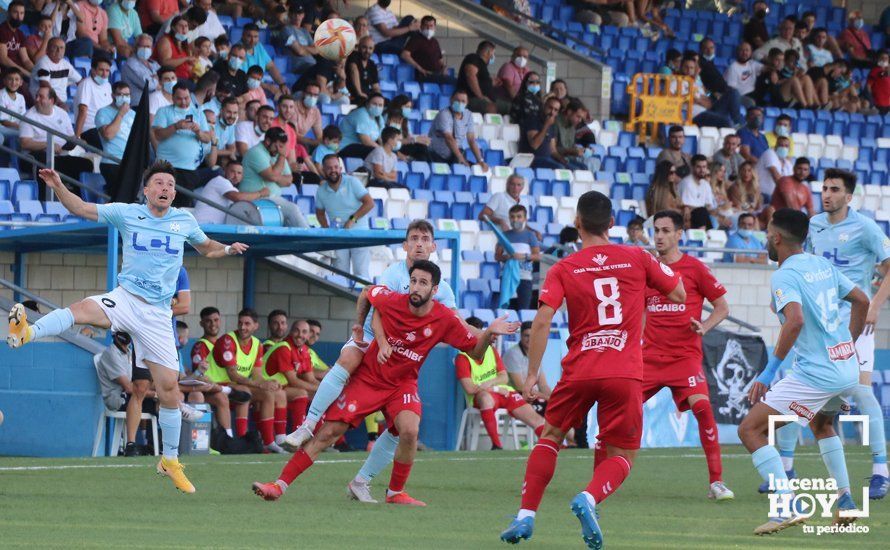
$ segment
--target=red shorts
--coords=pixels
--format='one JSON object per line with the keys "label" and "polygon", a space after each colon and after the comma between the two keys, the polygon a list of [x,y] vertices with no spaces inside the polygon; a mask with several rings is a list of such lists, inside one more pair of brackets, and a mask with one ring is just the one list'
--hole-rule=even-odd
{"label": "red shorts", "polygon": [[699,394],[709,397],[709,388],[705,377],[702,371],[702,363],[700,358],[681,358],[662,356],[651,356],[644,358],[643,381],[643,402],[647,401],[664,387],[670,388],[677,408],[681,412],[689,410],[688,397]]}
{"label": "red shorts", "polygon": [[345,422],[354,428],[364,422],[365,417],[378,411],[382,411],[387,421],[387,426],[391,427],[394,419],[402,411],[411,411],[421,417],[422,405],[417,392],[417,384],[416,380],[407,381],[397,386],[380,385],[358,374],[350,379],[337,401],[328,408],[324,417],[326,421],[334,421]]}
{"label": "red shorts", "polygon": [[[489,390],[488,393],[493,399],[494,403],[494,409],[505,409],[510,412],[527,404],[526,402],[519,392],[511,391],[506,395],[505,395],[498,392]],[[475,398],[474,397],[473,407],[479,408]]]}
{"label": "red shorts", "polygon": [[546,422],[564,432],[580,424],[592,406],[597,403],[597,420],[599,428],[597,439],[611,446],[631,450],[639,449],[642,432],[642,399],[641,384],[639,380],[624,378],[610,378],[608,379],[577,380],[566,383],[560,380],[554,389],[548,402],[545,417]]}

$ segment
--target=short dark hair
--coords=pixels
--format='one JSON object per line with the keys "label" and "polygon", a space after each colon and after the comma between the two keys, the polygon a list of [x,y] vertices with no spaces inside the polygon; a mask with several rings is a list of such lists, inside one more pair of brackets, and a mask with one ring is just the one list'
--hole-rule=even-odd
{"label": "short dark hair", "polygon": [[339,164],[339,156],[335,154],[331,153],[326,155],[322,158],[322,165],[331,159],[337,159],[337,160]]}
{"label": "short dark hair", "polygon": [[382,131],[380,137],[380,142],[384,143],[391,139],[395,138],[401,135],[401,130],[394,128],[390,126],[386,126]]}
{"label": "short dark hair", "polygon": [[321,323],[318,320],[314,319],[306,319],[306,321],[310,326],[314,326],[319,328],[319,330],[323,328]]}
{"label": "short dark hair", "polygon": [[123,89],[129,89],[130,87],[128,83],[122,80],[117,82],[112,85],[112,92],[115,93],[120,91]]}
{"label": "short dark hair", "polygon": [[795,162],[794,165],[796,167],[800,165],[805,165],[809,166],[811,164],[808,158],[806,157],[798,157]]}
{"label": "short dark hair", "polygon": [[180,320],[176,320],[176,328],[179,329],[189,329],[189,328],[186,322]]}
{"label": "short dark hair", "polygon": [[653,217],[653,221],[656,221],[660,219],[667,218],[671,220],[673,224],[675,229],[683,229],[684,223],[683,215],[678,212],[674,210],[663,210],[656,213]]}
{"label": "short dark hair", "polygon": [[677,133],[684,133],[685,136],[685,133],[683,127],[678,125],[674,125],[669,128],[668,135],[669,133],[669,135]]}
{"label": "short dark hair", "polygon": [[245,33],[249,31],[255,31],[259,32],[259,26],[255,23],[248,23],[244,25],[243,29],[243,33]]}
{"label": "short dark hair", "polygon": [[208,306],[201,309],[199,313],[199,317],[203,319],[204,318],[209,316],[215,314],[219,315],[220,313],[219,309],[213,306]]}
{"label": "short dark hair", "polygon": [[185,13],[185,17],[190,21],[200,26],[206,22],[208,17],[207,11],[198,6],[191,6]]}
{"label": "short dark hair", "polygon": [[798,210],[787,208],[783,208],[775,211],[772,216],[771,224],[785,235],[794,239],[797,244],[801,244],[806,240],[809,224],[809,220],[808,215]]}
{"label": "short dark hair", "polygon": [[278,316],[283,316],[287,319],[287,312],[281,309],[275,309],[270,312],[269,313],[267,317],[267,323],[271,323],[272,319]]}
{"label": "short dark hair", "polygon": [[210,43],[210,39],[208,37],[204,36],[200,36],[193,41],[193,45],[196,49],[197,48],[201,47],[205,42]]}
{"label": "short dark hair", "polygon": [[703,161],[707,163],[708,159],[705,155],[701,154],[696,154],[691,157],[691,162],[693,165],[697,163]]}
{"label": "short dark hair", "polygon": [[421,25],[431,21],[436,24],[436,19],[434,16],[430,15],[426,15],[421,18]]}
{"label": "short dark hair", "polygon": [[573,243],[577,241],[579,237],[579,231],[574,227],[570,226],[566,226],[560,230],[558,238],[560,244]]}
{"label": "short dark hair", "polygon": [[251,308],[244,308],[240,311],[239,311],[237,316],[238,318],[245,317],[249,317],[255,322],[257,322],[259,317],[257,311]]}
{"label": "short dark hair", "polygon": [[110,66],[112,64],[111,60],[107,57],[103,55],[95,55],[91,61],[91,68],[97,68],[100,63],[105,63]]}
{"label": "short dark hair", "polygon": [[164,74],[169,73],[175,73],[176,69],[172,67],[166,66],[162,66],[158,69],[157,74],[159,78],[163,76]]}
{"label": "short dark hair", "polygon": [[280,106],[283,102],[284,101],[288,100],[295,101],[295,99],[292,95],[288,94],[283,94],[277,99],[276,103]]}
{"label": "short dark hair", "polygon": [[643,224],[644,220],[638,216],[628,222],[626,227],[629,229],[632,227],[638,227],[641,229],[643,228]]}
{"label": "short dark hair", "polygon": [[277,127],[272,127],[265,133],[264,137],[264,141],[267,141],[271,143],[288,143],[288,138],[287,134],[283,128]]}
{"label": "short dark hair", "polygon": [[171,95],[174,93],[179,90],[184,90],[188,92],[189,92],[189,96],[191,97],[191,91],[188,86],[184,83],[182,82],[177,82],[173,87]]}
{"label": "short dark hair", "polygon": [[749,217],[756,220],[756,218],[753,214],[748,212],[744,212],[738,216],[738,220],[737,223],[739,224],[741,223],[743,219],[749,218]]}
{"label": "short dark hair", "polygon": [[777,117],[776,122],[776,123],[784,121],[793,122],[793,118],[786,114],[782,114]]}
{"label": "short dark hair", "polygon": [[248,68],[247,75],[254,74],[265,74],[264,70],[261,66],[257,65],[253,65]]}
{"label": "short dark hair", "polygon": [[531,321],[523,321],[520,327],[520,333],[526,330],[530,330],[532,328],[533,322]]}
{"label": "short dark hair", "polygon": [[480,42],[475,53],[480,54],[487,50],[491,49],[495,49],[495,44],[487,40],[483,40],[485,41]]}
{"label": "short dark hair", "polygon": [[517,212],[521,212],[527,215],[528,215],[528,212],[525,206],[520,204],[517,204],[513,206],[508,210],[508,214],[517,213]]}
{"label": "short dark hair", "polygon": [[270,106],[266,104],[262,104],[256,111],[257,115],[262,111],[266,110],[271,111],[274,116],[275,112],[275,109]]}
{"label": "short dark hair", "polygon": [[333,124],[330,124],[323,129],[322,136],[323,139],[331,140],[338,139],[342,139],[342,132],[339,127]]}
{"label": "short dark hair", "polygon": [[176,170],[170,162],[162,159],[157,159],[143,172],[143,186],[147,185],[152,176],[159,174],[169,174],[173,176],[175,181],[176,174]]}
{"label": "short dark hair", "polygon": [[219,46],[230,45],[228,36],[225,33],[218,36],[214,39],[214,45],[218,48]]}
{"label": "short dark hair", "polygon": [[420,270],[429,273],[432,277],[432,283],[434,286],[439,284],[441,280],[441,270],[436,264],[428,260],[416,260],[409,270],[409,276],[413,274],[415,270]]}
{"label": "short dark hair", "polygon": [[852,194],[854,193],[857,182],[857,178],[854,172],[836,168],[828,168],[824,174],[823,181],[830,179],[840,179],[843,181],[844,187],[847,193]]}
{"label": "short dark hair", "polygon": [[682,57],[682,53],[678,50],[673,48],[667,50],[665,58],[666,58],[666,61],[672,61]]}
{"label": "short dark hair", "polygon": [[434,238],[435,234],[433,225],[428,221],[424,219],[416,219],[411,221],[407,227],[405,236],[406,240],[411,231],[419,231],[430,234]]}
{"label": "short dark hair", "polygon": [[240,106],[240,104],[237,98],[232,96],[227,98],[223,101],[221,105],[223,108],[233,103]]}
{"label": "short dark hair", "polygon": [[25,3],[21,0],[14,0],[9,4],[8,8],[11,8],[16,6],[20,6],[24,8],[26,8]]}
{"label": "short dark hair", "polygon": [[588,233],[596,235],[606,234],[610,226],[612,215],[612,204],[610,199],[605,195],[596,191],[588,191],[579,198],[577,204],[577,215],[580,221],[582,228]]}
{"label": "short dark hair", "polygon": [[484,327],[484,322],[479,318],[475,316],[471,316],[465,319],[466,324],[475,328],[482,330]]}

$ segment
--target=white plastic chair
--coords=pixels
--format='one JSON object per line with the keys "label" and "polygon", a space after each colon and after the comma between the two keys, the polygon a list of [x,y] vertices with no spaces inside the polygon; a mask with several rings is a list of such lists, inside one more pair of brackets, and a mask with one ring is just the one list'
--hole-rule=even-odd
{"label": "white plastic chair", "polygon": [[[484,429],[482,424],[480,410],[469,406],[463,412],[458,432],[458,438],[454,451],[460,451],[462,446],[469,451],[477,451],[479,438]],[[495,413],[495,417],[498,424],[502,443],[512,439],[514,449],[520,449],[520,435],[524,435],[530,448],[535,443],[536,437],[532,428],[518,421],[507,413],[507,409],[498,409]]]}

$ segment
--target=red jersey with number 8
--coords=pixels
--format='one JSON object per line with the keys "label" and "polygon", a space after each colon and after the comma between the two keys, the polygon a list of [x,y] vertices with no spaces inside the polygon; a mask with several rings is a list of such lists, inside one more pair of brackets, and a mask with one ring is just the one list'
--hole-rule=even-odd
{"label": "red jersey with number 8", "polygon": [[667,295],[679,285],[680,279],[670,268],[654,259],[652,255],[641,248],[619,245],[600,245],[586,248],[561,260],[549,270],[540,293],[540,302],[557,310],[566,301],[569,324],[568,352],[562,363],[563,368],[562,381],[610,378],[629,378],[642,380],[642,356],[641,345],[643,313],[647,286]]}

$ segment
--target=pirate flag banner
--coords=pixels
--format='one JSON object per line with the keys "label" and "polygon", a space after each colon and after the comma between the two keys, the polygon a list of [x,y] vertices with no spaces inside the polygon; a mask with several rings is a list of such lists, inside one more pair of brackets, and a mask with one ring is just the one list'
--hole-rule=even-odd
{"label": "pirate flag banner", "polygon": [[715,329],[708,332],[703,339],[703,370],[709,386],[711,402],[717,424],[727,424],[738,425],[747,414],[750,407],[746,396],[756,376],[764,369],[768,359],[766,346],[761,336],[757,335],[737,333],[720,329]]}

